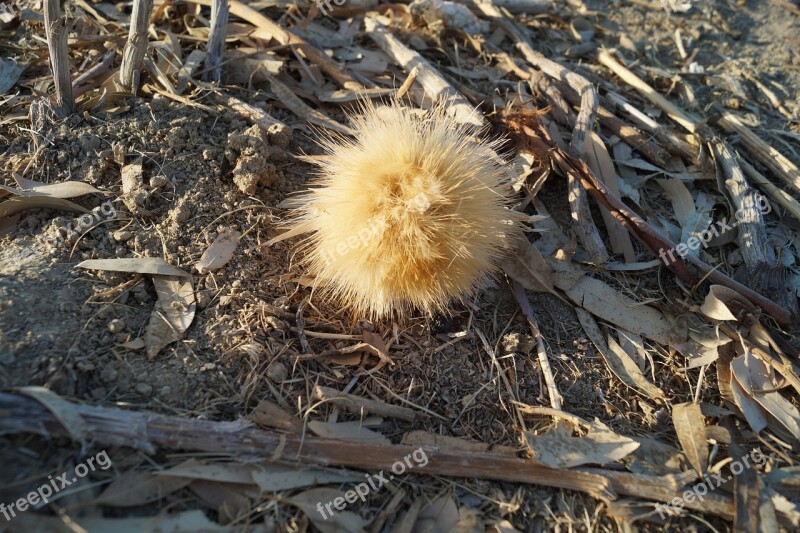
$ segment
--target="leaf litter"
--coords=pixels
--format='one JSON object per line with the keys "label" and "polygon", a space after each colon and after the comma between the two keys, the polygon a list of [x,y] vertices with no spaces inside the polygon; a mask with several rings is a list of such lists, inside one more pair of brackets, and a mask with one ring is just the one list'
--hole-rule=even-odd
{"label": "leaf litter", "polygon": [[[1,284],[0,318],[10,356],[0,355],[2,387],[47,386],[15,393],[45,407],[76,444],[112,447],[116,474],[95,472],[87,504],[138,512],[125,518],[71,515],[70,520],[84,528],[214,530],[224,525],[338,530],[523,530],[592,518],[591,530],[661,521],[651,513],[630,514],[597,498],[596,475],[636,502],[668,503],[721,460],[738,461],[738,451],[760,448],[769,461],[738,477],[735,494],[719,491],[666,519],[668,524],[686,529],[691,511],[718,528],[753,529],[733,506],[757,501],[765,529],[798,527],[800,512],[792,483],[800,434],[797,357],[797,202],[778,189],[797,192],[797,148],[785,120],[792,87],[770,80],[766,70],[752,73],[707,61],[703,34],[685,37],[700,22],[735,47],[735,25],[748,24],[749,6],[693,8],[667,17],[657,3],[625,2],[614,12],[593,9],[592,3],[503,2],[513,19],[489,5],[417,2],[374,11],[371,4],[338,6],[323,17],[308,4],[233,2],[223,67],[224,90],[204,81],[209,19],[200,7],[190,16],[159,3],[150,20],[154,41],[134,98],[112,85],[119,63],[99,60],[111,48],[121,56],[130,16],[109,3],[79,4],[74,16],[84,43],[71,49],[78,70],[106,67],[78,99],[79,113],[60,123],[27,123],[31,104],[53,86],[44,61],[41,19],[14,15],[22,43],[3,64],[3,137],[11,140],[0,195],[0,270],[14,272],[27,240],[64,226],[60,212],[87,212],[105,195],[118,196],[123,216],[76,243],[77,262],[59,255],[50,270],[23,274]],[[515,182],[520,204],[536,230],[503,263],[504,274],[528,290],[535,327],[520,313],[504,276],[443,319],[419,317],[410,324],[356,322],[308,296],[285,246],[277,240],[276,209],[290,192],[303,189],[308,170],[293,155],[319,151],[301,132],[312,126],[350,133],[341,105],[396,93],[403,80],[408,99],[424,106],[442,93],[453,99],[453,119],[515,131],[510,156],[526,155]],[[177,449],[142,463],[118,440],[89,443],[80,404],[116,404],[154,416],[163,412],[205,422],[206,438],[234,438],[254,424],[277,444],[269,450],[214,448],[226,461],[179,456],[209,447],[174,428]],[[526,465],[493,473],[453,467],[436,478],[417,471],[324,520],[315,505],[341,498],[376,465],[358,451],[345,461],[336,449],[409,451],[414,446],[435,453],[475,455],[492,463],[514,458]],[[748,271],[746,249],[724,225],[734,214],[714,146],[734,131],[736,158],[747,180],[771,202],[762,230],[781,247],[774,262]],[[323,470],[300,452],[290,462],[274,463],[293,435],[333,453]],[[596,220],[577,220],[562,182],[575,179],[597,204]],[[563,98],[585,76],[593,80],[601,108]],[[13,451],[17,432],[47,433],[10,413],[0,428]],[[613,255],[607,263],[595,263],[585,243],[593,225]],[[683,109],[704,109],[706,84],[722,91],[721,108],[698,119]],[[20,517],[29,528],[60,527],[60,520],[38,511]],[[18,481],[43,467],[14,450]],[[552,379],[564,404],[555,414],[520,407],[549,405]],[[145,421],[128,445],[154,450]],[[502,482],[544,463],[534,484]],[[507,332],[524,339],[502,354],[494,348]],[[579,158],[560,141],[586,133]],[[731,118],[746,97],[759,118]],[[682,68],[684,46],[707,74]],[[575,492],[559,488],[558,477],[576,476]],[[595,48],[620,45],[614,63]],[[770,13],[770,23],[785,32],[789,19]],[[20,309],[20,280],[33,295]],[[255,134],[259,143],[244,149],[237,140]],[[541,54],[530,46],[545,39],[551,44]],[[659,48],[639,44],[660,35]],[[194,265],[194,275],[173,265]],[[22,352],[42,354],[29,362]]]}

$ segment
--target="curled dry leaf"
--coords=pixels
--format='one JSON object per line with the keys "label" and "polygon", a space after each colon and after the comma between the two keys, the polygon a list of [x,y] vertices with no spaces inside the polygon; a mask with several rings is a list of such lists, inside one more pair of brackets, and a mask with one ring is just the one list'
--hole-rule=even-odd
{"label": "curled dry leaf", "polygon": [[148,358],[153,358],[167,345],[178,340],[190,325],[195,315],[196,303],[191,280],[184,280],[163,276],[154,276],[153,281],[158,297],[144,336]]}
{"label": "curled dry leaf", "polygon": [[201,274],[207,272],[221,268],[229,262],[238,245],[241,233],[234,229],[227,229],[219,234],[214,241],[203,254],[196,265],[197,269]]}
{"label": "curled dry leaf", "polygon": [[633,439],[615,433],[596,418],[589,426],[589,431],[583,436],[573,436],[573,430],[571,426],[565,423],[560,423],[544,435],[537,436],[530,432],[525,432],[526,442],[533,453],[536,462],[552,468],[567,468],[587,464],[603,465],[623,459],[637,449],[641,445]]}
{"label": "curled dry leaf", "polygon": [[264,399],[260,401],[253,412],[246,417],[260,427],[271,427],[286,430],[295,433],[301,433],[303,429],[302,421],[292,415],[277,404],[269,400]]}
{"label": "curled dry leaf", "polygon": [[56,417],[73,439],[77,442],[85,442],[89,434],[89,428],[82,416],[78,413],[74,404],[67,401],[48,389],[36,386],[21,387],[16,390],[18,392],[34,399],[45,407]]}
{"label": "curled dry leaf", "polygon": [[733,301],[745,306],[752,308],[752,304],[743,301],[737,292],[720,285],[713,285],[709,288],[709,292],[706,296],[700,310],[705,316],[714,320],[723,321],[736,321],[737,319],[727,304]]}

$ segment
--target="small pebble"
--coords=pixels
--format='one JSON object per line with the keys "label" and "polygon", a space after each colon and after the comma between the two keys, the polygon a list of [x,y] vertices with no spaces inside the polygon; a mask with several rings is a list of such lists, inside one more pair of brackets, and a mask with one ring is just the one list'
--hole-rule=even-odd
{"label": "small pebble", "polygon": [[272,382],[278,383],[282,382],[286,380],[288,376],[288,371],[286,367],[283,363],[277,362],[269,366],[267,370],[267,375]]}
{"label": "small pebble", "polygon": [[136,392],[143,396],[149,397],[152,394],[153,388],[152,386],[146,383],[138,383],[135,388]]}
{"label": "small pebble", "polygon": [[114,319],[109,322],[108,327],[109,332],[114,333],[119,333],[123,331],[125,327],[125,322],[121,319]]}
{"label": "small pebble", "polygon": [[133,235],[131,231],[125,230],[119,230],[113,233],[114,239],[119,242],[125,242],[129,240]]}
{"label": "small pebble", "polygon": [[163,175],[158,175],[151,177],[149,182],[151,189],[158,189],[164,187],[168,183],[168,179]]}
{"label": "small pebble", "polygon": [[113,368],[107,367],[102,370],[100,377],[102,381],[107,383],[115,381],[117,379],[118,375],[117,371]]}

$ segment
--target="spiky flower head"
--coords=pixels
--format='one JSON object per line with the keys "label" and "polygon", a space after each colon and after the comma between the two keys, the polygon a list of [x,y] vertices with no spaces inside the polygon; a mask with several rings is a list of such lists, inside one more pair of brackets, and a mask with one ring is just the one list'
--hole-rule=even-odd
{"label": "spiky flower head", "polygon": [[351,117],[354,137],[327,137],[321,141],[327,155],[312,160],[319,166],[319,173],[311,188],[295,199],[288,232],[274,240],[307,233],[296,251],[318,289],[342,305],[372,318],[382,318],[394,313],[400,318],[415,308],[425,312],[446,311],[449,303],[472,292],[496,271],[498,258],[511,237],[519,232],[519,217],[507,208],[510,191],[507,176],[496,151],[496,143],[478,140],[476,128],[455,123],[440,105],[427,112],[408,108],[396,103],[385,107],[366,103],[359,114]]}

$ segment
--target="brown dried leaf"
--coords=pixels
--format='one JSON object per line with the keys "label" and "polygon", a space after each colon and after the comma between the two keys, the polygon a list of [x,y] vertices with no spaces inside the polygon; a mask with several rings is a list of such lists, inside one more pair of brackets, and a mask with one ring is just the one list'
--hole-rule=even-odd
{"label": "brown dried leaf", "polygon": [[444,532],[454,531],[459,520],[459,514],[458,507],[453,497],[449,495],[445,495],[438,498],[422,508],[417,516],[417,520],[413,529],[413,533],[422,533],[431,531]]}
{"label": "brown dried leaf", "polygon": [[296,433],[302,433],[303,429],[303,423],[275,403],[266,399],[260,401],[253,412],[249,415],[245,417],[261,427],[269,427],[286,430]]}
{"label": "brown dried leaf", "polygon": [[523,242],[515,251],[504,259],[502,267],[506,274],[527,289],[536,292],[548,292],[556,295],[552,274],[547,263],[538,249],[527,242]]}
{"label": "brown dried leaf", "polygon": [[205,251],[196,265],[197,269],[201,274],[207,272],[221,268],[229,262],[238,245],[241,233],[234,229],[226,229],[217,236],[212,244]]}
{"label": "brown dried leaf", "polygon": [[575,437],[571,426],[565,423],[560,423],[544,435],[536,435],[525,430],[526,443],[534,454],[534,460],[539,463],[552,468],[567,468],[587,464],[605,465],[622,459],[637,449],[641,445],[633,439],[615,433],[596,418],[589,426],[589,430],[586,435]]}
{"label": "brown dried leaf", "polygon": [[390,445],[391,443],[388,439],[379,433],[366,428],[361,421],[356,421],[337,423],[331,423],[319,421],[310,421],[307,426],[312,432],[321,437],[344,440],[364,442],[373,444]]}
{"label": "brown dried leaf", "polygon": [[586,276],[581,278],[574,286],[564,291],[572,301],[592,314],[617,326],[665,345],[669,344],[671,340],[679,341],[683,339],[671,339],[669,322],[662,312],[648,305],[639,303],[629,298],[609,285],[600,280]]}
{"label": "brown dried leaf", "polygon": [[144,257],[140,258],[130,258],[87,260],[80,263],[75,268],[93,269],[111,271],[147,274],[158,276],[178,276],[191,278],[190,274],[167,263],[161,257]]}
{"label": "brown dried leaf", "polygon": [[351,473],[344,471],[329,471],[318,469],[302,470],[288,466],[270,464],[262,465],[251,473],[252,478],[262,492],[276,492],[284,490],[291,490],[303,487],[331,484],[339,484],[360,481],[364,481],[363,473]]}
{"label": "brown dried leaf", "polygon": [[153,281],[158,297],[144,336],[148,357],[153,358],[167,345],[178,340],[190,325],[195,315],[196,303],[191,280],[186,281],[165,276],[154,276]]}
{"label": "brown dried leaf", "polygon": [[700,409],[700,405],[695,403],[681,403],[673,406],[672,413],[673,422],[680,444],[688,459],[701,478],[708,468],[708,445],[705,427],[705,421]]}
{"label": "brown dried leaf", "polygon": [[[613,162],[599,134],[590,130],[587,134],[585,140],[585,150],[588,166],[594,173],[606,186],[611,192],[619,196],[619,188],[617,184],[617,176]],[[628,231],[611,213],[606,207],[600,206],[601,213],[608,232],[612,249],[615,254],[623,254],[626,262],[635,262],[636,256]]]}

